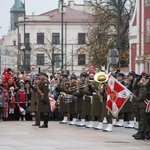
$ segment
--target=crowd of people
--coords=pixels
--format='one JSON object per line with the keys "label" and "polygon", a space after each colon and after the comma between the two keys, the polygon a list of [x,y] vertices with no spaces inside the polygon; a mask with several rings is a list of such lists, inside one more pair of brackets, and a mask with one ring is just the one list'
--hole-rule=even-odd
{"label": "crowd of people", "polygon": [[[129,100],[124,104],[117,117],[113,116],[106,107],[107,97],[108,78],[108,74],[103,69],[96,73],[94,66],[89,66],[88,72],[84,67],[79,77],[76,76],[75,72],[72,72],[70,76],[68,72],[59,72],[55,75],[48,76],[45,72],[36,73],[32,79],[30,72],[29,74],[22,72],[14,74],[11,68],[6,68],[1,76],[0,81],[0,120],[6,121],[7,120],[22,120],[22,121],[35,119],[35,124],[32,126],[38,126],[41,128],[48,128],[48,120],[57,120],[61,124],[75,125],[78,127],[94,128],[96,130],[101,130],[107,132],[112,132],[114,127],[136,128],[138,132],[132,136],[138,140],[150,139],[150,112],[149,103],[150,95],[149,91],[150,85],[150,76],[146,72],[142,72],[140,75],[132,71],[126,75],[119,70],[112,72],[112,76],[134,94],[131,96]],[[107,123],[106,129],[102,124]],[[43,125],[40,124],[41,120],[43,120]],[[89,124],[85,123],[89,120]],[[98,123],[94,124],[96,120]]]}

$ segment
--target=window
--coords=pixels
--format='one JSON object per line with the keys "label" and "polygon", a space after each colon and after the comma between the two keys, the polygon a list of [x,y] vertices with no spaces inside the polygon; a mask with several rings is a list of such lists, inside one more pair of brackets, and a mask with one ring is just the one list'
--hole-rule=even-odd
{"label": "window", "polygon": [[25,33],[25,43],[30,43],[30,34],[29,33]]}
{"label": "window", "polygon": [[146,42],[150,42],[150,18],[146,20]]}
{"label": "window", "polygon": [[16,46],[16,41],[14,39],[13,44],[13,46]]}
{"label": "window", "polygon": [[25,54],[25,65],[30,65],[30,54]]}
{"label": "window", "polygon": [[52,44],[60,44],[60,34],[58,33],[52,33]]}
{"label": "window", "polygon": [[78,54],[78,65],[85,65],[85,54]]}
{"label": "window", "polygon": [[61,64],[61,55],[59,54],[53,54],[53,58],[54,66],[57,68],[59,68]]}
{"label": "window", "polygon": [[44,65],[44,54],[37,54],[37,65]]}
{"label": "window", "polygon": [[85,44],[85,33],[78,33],[78,44]]}
{"label": "window", "polygon": [[37,33],[37,44],[44,44],[44,33]]}
{"label": "window", "polygon": [[146,4],[150,4],[150,0],[145,0],[145,4],[148,5]]}

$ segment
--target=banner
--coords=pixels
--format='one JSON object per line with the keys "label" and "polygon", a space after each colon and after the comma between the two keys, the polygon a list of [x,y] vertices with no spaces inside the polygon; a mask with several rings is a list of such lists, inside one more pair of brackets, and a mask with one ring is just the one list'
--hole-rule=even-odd
{"label": "banner", "polygon": [[112,76],[110,76],[108,80],[107,93],[107,99],[106,106],[107,108],[112,114],[115,118],[118,117],[118,114],[126,102],[130,97],[132,93],[123,85],[116,79]]}

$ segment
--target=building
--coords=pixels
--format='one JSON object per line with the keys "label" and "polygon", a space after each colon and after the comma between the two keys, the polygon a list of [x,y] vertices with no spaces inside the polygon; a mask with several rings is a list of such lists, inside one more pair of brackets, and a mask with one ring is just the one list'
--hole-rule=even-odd
{"label": "building", "polygon": [[[14,47],[15,56],[16,60],[14,66],[17,64],[17,69],[21,70],[25,68],[28,72],[33,66],[37,71],[39,68],[47,72],[52,72],[52,68],[54,71],[58,71],[61,69],[62,61],[61,63],[62,57],[62,14],[59,7],[55,9],[48,12],[43,13],[39,15],[25,15],[24,9],[24,5],[19,0],[15,0],[15,3],[10,12],[11,14],[11,25],[12,29],[6,37],[3,45],[10,46]],[[84,1],[84,4],[75,4],[74,0],[68,1],[68,6],[64,5],[63,20],[63,69],[68,70],[73,70],[77,72],[81,71],[83,66],[85,66],[88,62],[86,51],[84,47],[87,42],[86,36],[87,30],[86,26],[90,25],[89,24],[90,18],[89,12],[90,8],[88,1]],[[21,7],[20,11],[17,7]],[[60,1],[57,5],[60,6]]]}
{"label": "building", "polygon": [[144,69],[147,73],[150,73],[150,0],[136,0],[134,12],[132,17],[130,21],[129,33],[130,51],[130,69],[132,70],[136,70],[134,71],[140,74]]}

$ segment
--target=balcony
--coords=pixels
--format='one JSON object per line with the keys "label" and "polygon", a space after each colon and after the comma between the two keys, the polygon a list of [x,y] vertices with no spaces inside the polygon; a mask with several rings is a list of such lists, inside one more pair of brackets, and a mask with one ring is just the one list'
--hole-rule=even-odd
{"label": "balcony", "polygon": [[[31,50],[32,48],[31,47],[31,43],[25,43],[25,49],[27,50]],[[22,50],[21,49],[21,47],[24,46],[24,43],[18,43],[18,49]]]}

